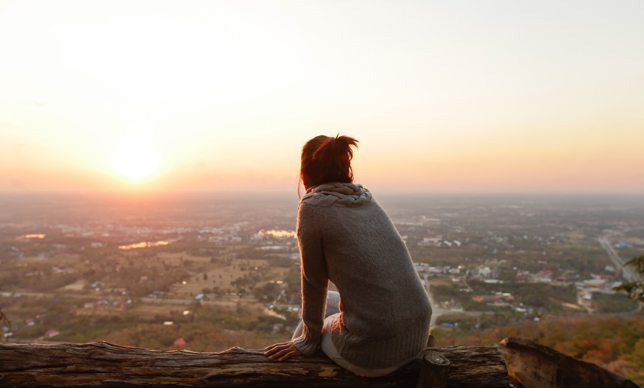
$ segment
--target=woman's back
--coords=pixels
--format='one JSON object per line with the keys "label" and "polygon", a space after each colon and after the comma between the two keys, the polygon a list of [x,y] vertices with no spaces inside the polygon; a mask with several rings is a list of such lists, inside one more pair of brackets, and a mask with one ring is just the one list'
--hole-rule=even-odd
{"label": "woman's back", "polygon": [[[315,260],[315,256],[307,257],[307,242],[313,234],[313,241],[319,238],[321,242],[320,248],[326,268],[326,274],[303,274],[308,277],[328,277],[337,287],[341,296],[341,317],[332,329],[332,339],[337,350],[347,360],[357,365],[372,368],[381,368],[391,366],[418,353],[424,346],[429,335],[429,323],[431,308],[427,295],[414,268],[406,246],[387,214],[366,189],[350,183],[332,183],[317,186],[302,199],[298,220],[298,235],[301,245],[303,268],[307,260]],[[309,279],[315,284],[325,279]]]}

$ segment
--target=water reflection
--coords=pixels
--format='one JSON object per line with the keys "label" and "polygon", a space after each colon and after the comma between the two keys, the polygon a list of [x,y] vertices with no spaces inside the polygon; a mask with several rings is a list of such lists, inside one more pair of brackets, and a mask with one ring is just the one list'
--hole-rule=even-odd
{"label": "water reflection", "polygon": [[271,235],[275,237],[289,237],[296,238],[296,232],[294,231],[280,230],[270,230],[266,231],[262,230],[257,233],[260,235]]}
{"label": "water reflection", "polygon": [[41,239],[45,237],[47,235],[43,234],[25,234],[27,235],[22,235],[17,238],[20,239],[25,239],[36,238]]}
{"label": "water reflection", "polygon": [[142,248],[158,246],[167,245],[171,243],[168,241],[158,241],[156,242],[143,242],[134,244],[119,246],[117,247],[120,249],[126,250],[138,248]]}

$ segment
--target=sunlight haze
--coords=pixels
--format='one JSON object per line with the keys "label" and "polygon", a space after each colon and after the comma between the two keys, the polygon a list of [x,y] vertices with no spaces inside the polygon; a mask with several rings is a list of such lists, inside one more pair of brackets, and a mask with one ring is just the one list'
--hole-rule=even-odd
{"label": "sunlight haze", "polygon": [[301,145],[315,135],[347,134],[361,141],[353,163],[357,182],[383,192],[613,192],[644,193],[644,28],[642,1],[492,2],[354,1],[303,2],[299,1],[0,1],[0,191],[296,191]]}

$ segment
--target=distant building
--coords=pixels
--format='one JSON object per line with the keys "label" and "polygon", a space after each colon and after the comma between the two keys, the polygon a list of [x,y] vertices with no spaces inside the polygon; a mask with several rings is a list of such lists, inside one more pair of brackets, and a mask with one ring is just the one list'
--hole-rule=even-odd
{"label": "distant building", "polygon": [[422,241],[417,244],[420,246],[440,246],[442,241],[442,236],[438,235],[438,236],[425,237]]}
{"label": "distant building", "polygon": [[60,334],[60,332],[56,330],[48,330],[45,334],[45,336],[50,338],[56,336]]}
{"label": "distant building", "polygon": [[273,332],[275,332],[281,329],[284,325],[283,323],[275,323],[273,326]]}
{"label": "distant building", "polygon": [[473,300],[481,303],[496,305],[494,304],[500,304],[504,302],[503,299],[498,297],[494,295],[481,295],[477,296],[473,296]]}
{"label": "distant building", "polygon": [[186,341],[182,338],[177,339],[173,344],[176,346],[179,346],[186,345]]}
{"label": "distant building", "polygon": [[600,289],[605,287],[607,283],[607,280],[603,279],[590,279],[592,280],[587,280],[583,282],[585,287],[591,288],[595,288]]}
{"label": "distant building", "polygon": [[514,298],[510,293],[496,293],[495,296],[502,299],[506,301],[510,301],[515,299]]}
{"label": "distant building", "polygon": [[506,302],[514,300],[514,297],[509,293],[497,293],[493,295],[478,295],[473,297],[473,300],[482,303],[493,305],[506,305]]}
{"label": "distant building", "polygon": [[552,278],[552,271],[550,270],[543,270],[533,276],[533,280],[534,282],[547,283],[551,283],[552,281],[551,276]]}
{"label": "distant building", "polygon": [[428,270],[428,264],[426,263],[414,263],[414,267],[417,272],[427,272]]}
{"label": "distant building", "polygon": [[523,271],[519,270],[517,273],[516,278],[517,281],[531,281],[533,277],[533,275],[528,272],[530,271]]}

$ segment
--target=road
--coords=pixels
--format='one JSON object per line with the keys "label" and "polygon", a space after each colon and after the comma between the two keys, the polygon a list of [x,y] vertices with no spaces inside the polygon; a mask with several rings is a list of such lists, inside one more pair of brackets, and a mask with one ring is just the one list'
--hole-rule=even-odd
{"label": "road", "polygon": [[430,331],[435,329],[436,323],[438,317],[447,313],[451,310],[446,310],[439,307],[435,301],[431,292],[430,286],[427,274],[424,274],[425,287],[431,304],[432,309],[432,313],[430,321]]}
{"label": "road", "polygon": [[629,266],[624,267],[625,262],[617,253],[611,245],[608,239],[613,233],[610,233],[606,235],[599,238],[598,240],[601,245],[607,252],[617,269],[622,268],[622,275],[627,282],[641,281],[641,276],[633,269]]}

